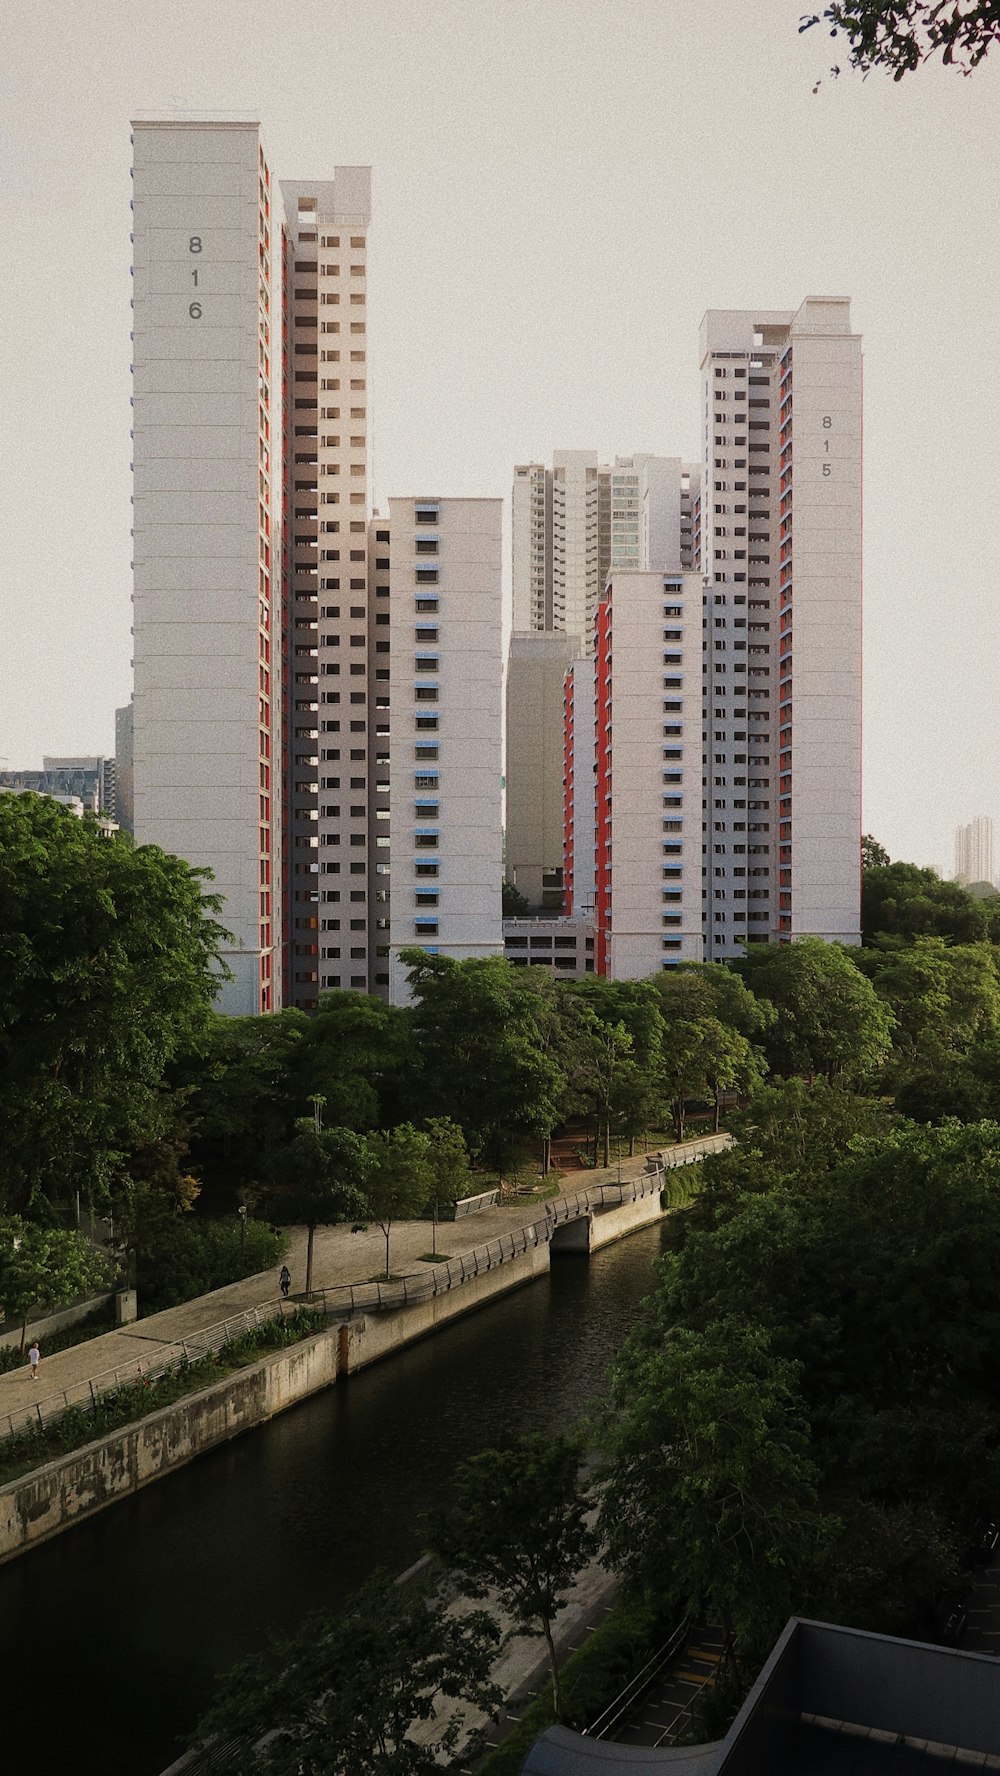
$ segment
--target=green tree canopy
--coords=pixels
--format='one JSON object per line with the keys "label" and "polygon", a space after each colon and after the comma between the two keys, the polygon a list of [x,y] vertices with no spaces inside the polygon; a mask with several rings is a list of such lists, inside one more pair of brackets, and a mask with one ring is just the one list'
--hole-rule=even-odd
{"label": "green tree canopy", "polygon": [[945,1062],[949,1056],[966,1052],[976,1041],[1000,1031],[1000,985],[994,949],[988,944],[948,945],[943,938],[918,936],[909,941],[881,938],[872,948],[858,952],[857,963],[894,1015],[893,1047],[897,1073],[907,1074],[918,1064],[927,1069]]}
{"label": "green tree canopy", "polygon": [[367,1185],[372,1162],[364,1139],[345,1127],[317,1128],[311,1119],[301,1119],[294,1139],[275,1154],[270,1167],[277,1190],[270,1204],[277,1220],[289,1224],[305,1224],[308,1236],[305,1293],[311,1295],[315,1230],[317,1226],[364,1219],[368,1212]]}
{"label": "green tree canopy", "polygon": [[307,1019],[303,1041],[294,1056],[294,1079],[300,1102],[317,1093],[323,1095],[327,1120],[361,1132],[399,1120],[402,1081],[410,1064],[408,1022],[405,1012],[376,998],[356,992],[332,992],[321,995],[317,1012]]}
{"label": "green tree canopy", "polygon": [[450,1565],[458,1568],[462,1586],[475,1599],[493,1593],[522,1633],[541,1635],[546,1642],[556,1718],[562,1717],[562,1698],[552,1628],[555,1617],[564,1608],[578,1571],[597,1552],[597,1536],[588,1518],[593,1502],[581,1485],[582,1441],[574,1437],[534,1434],[501,1448],[486,1449],[460,1465],[455,1475],[452,1506],[437,1525],[435,1549]]}
{"label": "green tree canopy", "polygon": [[889,866],[890,858],[888,851],[870,834],[864,834],[861,841],[861,866],[863,871],[869,869]]}
{"label": "green tree canopy", "polygon": [[588,1115],[595,1121],[598,1139],[594,1150],[603,1145],[603,1164],[609,1165],[611,1132],[632,1137],[657,1119],[663,1098],[659,1075],[663,1025],[654,988],[650,982],[624,982],[592,977],[569,983],[560,983],[561,1057],[567,1084],[563,1113]]}
{"label": "green tree canopy", "polygon": [[448,1117],[428,1118],[424,1131],[428,1138],[427,1161],[430,1173],[430,1185],[426,1200],[433,1204],[437,1213],[443,1208],[452,1208],[459,1198],[470,1193],[470,1178],[467,1146],[461,1128]]}
{"label": "green tree canopy", "polygon": [[990,920],[987,904],[974,900],[958,883],[944,881],[931,869],[901,862],[865,869],[862,879],[862,932],[864,945],[870,945],[880,936],[937,936],[962,944],[979,942],[989,934]]}
{"label": "green tree canopy", "polygon": [[[340,1614],[319,1613],[306,1620],[293,1638],[277,1642],[229,1672],[194,1737],[197,1745],[238,1735],[242,1743],[234,1761],[222,1767],[265,1776],[433,1776],[456,1768],[454,1757],[468,1726],[470,1708],[481,1714],[494,1712],[504,1698],[489,1676],[500,1633],[483,1610],[460,1614],[448,1608],[441,1598],[403,1590],[384,1575],[376,1575]],[[463,1747],[463,1760],[475,1756],[475,1741]]]}
{"label": "green tree canopy", "polygon": [[80,1190],[89,1200],[104,1199],[111,1184],[125,1174],[125,1154],[158,1133],[159,1090],[165,1067],[174,1055],[201,1042],[219,975],[218,952],[223,933],[213,916],[220,902],[203,891],[204,873],[150,845],[133,849],[46,797],[0,794],[0,1119],[5,1133],[0,1153],[0,1207],[45,1216],[50,1204]]}
{"label": "green tree canopy", "polygon": [[751,1657],[769,1645],[775,1625],[794,1613],[806,1613],[817,1552],[830,1534],[819,1504],[808,1419],[798,1388],[798,1365],[773,1354],[766,1331],[737,1318],[716,1321],[703,1331],[671,1329],[653,1347],[632,1345],[619,1365],[615,1395],[620,1413],[610,1421],[608,1470],[600,1517],[610,1563],[631,1582],[658,1599],[672,1598],[685,1613],[722,1624],[726,1657],[734,1657],[737,1644]]}
{"label": "green tree canopy", "polygon": [[200,1054],[182,1059],[175,1075],[185,1096],[184,1114],[191,1131],[195,1162],[206,1166],[213,1177],[225,1179],[234,1189],[242,1190],[266,1168],[269,1154],[290,1137],[297,1108],[304,1101],[294,1073],[296,1056],[311,1025],[307,1015],[294,1007],[272,1015],[239,1017],[212,1015]]}
{"label": "green tree canopy", "polygon": [[831,1079],[843,1073],[856,1080],[864,1078],[880,1065],[891,1045],[892,1015],[842,947],[816,938],[805,938],[788,945],[754,945],[732,966],[757,997],[771,1002],[777,1014],[775,1023],[761,1036],[770,1071],[783,1074],[822,1074]]}
{"label": "green tree canopy", "polygon": [[504,879],[502,883],[502,917],[507,918],[515,918],[528,916],[531,910],[529,901],[513,882]]}
{"label": "green tree canopy", "polygon": [[714,1100],[718,1127],[721,1092],[733,1089],[748,1091],[762,1074],[762,1057],[750,1037],[761,1035],[775,1020],[774,1008],[754,995],[736,973],[717,964],[666,971],[654,981],[663,1020],[661,1058],[663,1094],[670,1107],[676,1139],[684,1139],[687,1101]]}
{"label": "green tree canopy", "polygon": [[386,1244],[385,1278],[390,1276],[390,1236],[394,1220],[416,1218],[432,1199],[435,1182],[431,1150],[431,1136],[408,1123],[403,1123],[388,1131],[373,1131],[364,1140],[366,1157],[365,1190],[367,1213],[381,1228]]}
{"label": "green tree canopy", "polygon": [[[658,1583],[694,1585],[691,1564],[718,1535],[721,1479],[712,1480],[711,1453],[726,1452],[736,1492],[745,1483],[751,1504],[767,1441],[776,1440],[775,1519],[788,1525],[788,1556],[801,1609],[887,1632],[913,1632],[921,1604],[954,1576],[957,1554],[978,1513],[991,1509],[1000,1481],[1000,1389],[996,1359],[1000,1327],[994,1282],[1000,1260],[1000,1125],[922,1129],[898,1123],[886,1133],[852,1141],[838,1161],[798,1178],[773,1169],[770,1188],[707,1190],[678,1220],[678,1241],[661,1264],[661,1283],[618,1364],[608,1530],[627,1569],[647,1551]],[[728,1608],[749,1636],[767,1638],[787,1611],[780,1566],[762,1575],[734,1560]],[[685,1547],[673,1546],[666,1517],[675,1509],[686,1523]],[[766,1568],[769,1530],[761,1524],[757,1545]],[[677,1452],[695,1444],[691,1474]],[[617,1507],[627,1514],[622,1530],[612,1526]],[[699,1519],[698,1474],[705,1480]]]}
{"label": "green tree canopy", "polygon": [[109,1283],[112,1269],[110,1258],[79,1233],[28,1223],[16,1215],[0,1218],[0,1305],[8,1322],[21,1322],[21,1347],[23,1351],[28,1318],[34,1310],[58,1308]]}
{"label": "green tree canopy", "polygon": [[461,1126],[472,1155],[506,1170],[525,1139],[549,1134],[558,1117],[564,1080],[550,1030],[548,988],[530,978],[540,971],[514,969],[501,957],[458,961],[417,949],[401,952],[414,994],[411,1019],[413,1066],[409,1099],[415,1118],[446,1114]]}
{"label": "green tree canopy", "polygon": [[897,82],[939,55],[944,66],[951,65],[968,75],[980,64],[1000,36],[1000,0],[837,0],[819,12],[802,16],[800,32],[823,24],[833,38],[845,38],[851,65],[866,74],[875,69],[889,72]]}

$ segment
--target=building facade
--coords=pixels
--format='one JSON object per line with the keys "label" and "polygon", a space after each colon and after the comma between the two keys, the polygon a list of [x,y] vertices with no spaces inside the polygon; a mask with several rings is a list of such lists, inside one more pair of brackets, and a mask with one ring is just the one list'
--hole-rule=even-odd
{"label": "building facade", "polygon": [[389,742],[389,800],[392,830],[388,968],[390,1001],[402,1005],[408,998],[407,968],[399,953],[414,946],[459,959],[503,954],[501,914],[502,747],[502,501],[427,497],[390,500],[390,674],[392,708]]}
{"label": "building facade", "polygon": [[518,465],[514,470],[511,517],[513,630],[553,630],[583,636],[587,651],[592,649],[597,606],[609,571],[688,570],[693,566],[694,535],[693,516],[700,489],[700,466],[644,452],[616,458],[612,465],[600,465],[596,451],[555,451],[550,469],[541,464]]}
{"label": "building facade", "polygon": [[374,885],[369,759],[372,736],[374,662],[369,634],[367,248],[371,209],[369,168],[337,167],[330,181],[281,181],[283,309],[283,602],[285,713],[282,739],[285,1002],[313,1010],[323,987],[370,991],[376,984],[368,931],[368,908]]}
{"label": "building facade", "polygon": [[567,918],[593,917],[595,899],[596,741],[595,663],[592,657],[573,661],[566,673],[563,688],[563,788],[564,810],[563,908]]}
{"label": "building facade", "polygon": [[703,960],[701,727],[702,705],[702,586],[698,574],[620,573],[611,574],[597,617],[595,659],[596,697],[596,972],[619,979],[642,979],[678,963]]}
{"label": "building facade", "polygon": [[512,634],[508,658],[506,690],[506,840],[504,872],[536,911],[562,911],[564,887],[564,680],[571,663],[585,654],[583,638],[555,631]]}
{"label": "building facade", "polygon": [[744,943],[813,935],[850,944],[860,942],[861,520],[861,341],[851,330],[848,300],[808,297],[797,311],[709,311],[702,324],[703,468],[699,541],[705,584],[705,730],[706,960],[738,954]]}
{"label": "building facade", "polygon": [[131,833],[134,828],[133,750],[133,706],[131,702],[115,711],[115,817],[122,828]]}
{"label": "building facade", "polygon": [[992,886],[996,884],[994,822],[990,817],[977,817],[971,822],[956,829],[955,838],[955,880],[962,885],[988,883]]}
{"label": "building facade", "polygon": [[139,120],[133,123],[133,319],[134,813],[136,842],[153,843],[213,872],[212,890],[223,897],[222,922],[231,934],[223,956],[232,977],[222,989],[221,1009],[249,1014],[276,1009],[281,1002],[278,921],[280,835],[281,267],[280,212],[257,123]]}

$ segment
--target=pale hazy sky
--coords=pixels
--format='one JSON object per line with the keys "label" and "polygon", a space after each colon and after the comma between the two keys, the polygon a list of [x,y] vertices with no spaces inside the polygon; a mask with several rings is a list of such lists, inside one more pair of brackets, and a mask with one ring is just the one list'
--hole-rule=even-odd
{"label": "pale hazy sky", "polygon": [[850,295],[865,348],[865,822],[894,854],[951,871],[954,824],[1000,809],[997,616],[1000,576],[998,537],[1000,53],[969,79],[934,67],[898,86],[883,77],[814,80],[844,53],[820,31],[796,32],[806,0],[292,0],[146,0],[7,0],[0,84],[0,450],[0,760],[37,767],[43,754],[113,751],[113,710],[130,697],[129,454],[129,115],[171,106],[258,114],[278,177],[323,177],[338,163],[372,163],[375,213],[369,279],[376,492],[509,495],[512,465],[566,446],[698,456],[698,322],[706,307],[794,308],[806,294]]}

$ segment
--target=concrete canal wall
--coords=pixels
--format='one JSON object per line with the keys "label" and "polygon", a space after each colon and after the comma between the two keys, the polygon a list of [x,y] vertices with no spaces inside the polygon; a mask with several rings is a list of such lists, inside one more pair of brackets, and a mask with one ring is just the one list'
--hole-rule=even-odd
{"label": "concrete canal wall", "polygon": [[538,1277],[549,1268],[549,1245],[543,1242],[450,1291],[396,1311],[360,1315],[271,1355],[141,1420],[67,1454],[0,1488],[0,1565],[193,1460],[201,1454],[258,1425],[348,1375]]}

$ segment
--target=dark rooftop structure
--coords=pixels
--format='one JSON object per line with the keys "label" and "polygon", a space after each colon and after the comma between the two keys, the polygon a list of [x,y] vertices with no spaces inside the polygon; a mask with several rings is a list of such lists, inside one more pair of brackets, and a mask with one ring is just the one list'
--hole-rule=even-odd
{"label": "dark rooftop structure", "polygon": [[1000,1658],[791,1618],[725,1738],[700,1747],[655,1749],[617,1745],[554,1727],[539,1736],[522,1766],[522,1776],[877,1776],[937,1776],[937,1772],[1000,1771]]}

